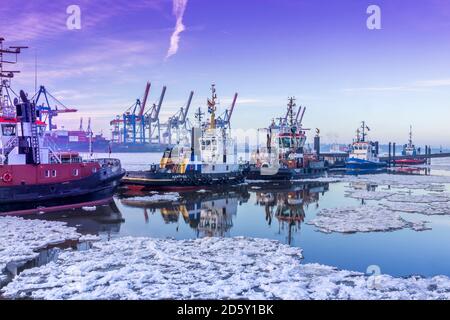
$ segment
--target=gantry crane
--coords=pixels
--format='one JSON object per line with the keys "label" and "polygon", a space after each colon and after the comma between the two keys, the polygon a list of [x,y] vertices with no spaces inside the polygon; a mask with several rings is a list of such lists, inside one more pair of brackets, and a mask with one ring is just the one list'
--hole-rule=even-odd
{"label": "gantry crane", "polygon": [[231,118],[235,107],[238,95],[238,93],[235,93],[232,103],[230,108],[225,110],[223,114],[216,119],[216,126],[221,128],[230,129]]}
{"label": "gantry crane", "polygon": [[159,117],[162,105],[165,95],[167,87],[164,86],[161,93],[158,104],[154,103],[151,109],[144,113],[145,130],[148,130],[149,134],[148,141],[150,143],[161,143],[161,126]]}
{"label": "gantry crane", "polygon": [[[38,92],[33,96],[32,100],[34,99],[36,107],[39,112],[39,120],[46,122],[48,119],[48,130],[51,131],[58,128],[53,123],[53,117],[57,116],[61,113],[73,113],[79,111],[73,108],[69,108],[52,95],[44,86],[40,86]],[[51,107],[49,98],[55,103],[54,108]],[[39,103],[41,96],[44,100],[40,105]]]}
{"label": "gantry crane", "polygon": [[166,144],[172,145],[172,136],[175,131],[177,138],[177,142],[181,136],[186,135],[188,130],[190,130],[190,125],[189,121],[187,117],[194,93],[194,91],[191,91],[189,97],[185,106],[181,107],[179,111],[174,115],[170,117],[165,125],[166,129],[163,135]]}
{"label": "gantry crane", "polygon": [[[119,116],[110,123],[114,126],[113,133],[113,141],[116,139],[115,134],[122,134],[122,141],[116,141],[114,142],[135,143],[146,143],[145,130],[145,118],[144,113],[150,90],[151,86],[151,82],[147,82],[142,102],[139,97],[134,104],[128,108],[122,116],[122,120]],[[124,124],[122,130],[120,130],[120,124]]]}

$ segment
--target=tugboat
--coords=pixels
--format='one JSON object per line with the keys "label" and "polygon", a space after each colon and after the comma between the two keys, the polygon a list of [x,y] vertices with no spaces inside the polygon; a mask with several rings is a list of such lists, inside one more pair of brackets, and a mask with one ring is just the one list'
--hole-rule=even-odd
{"label": "tugboat", "polygon": [[81,201],[88,201],[99,196],[112,196],[114,190],[118,185],[125,172],[122,168],[119,160],[111,159],[83,160],[77,153],[57,153],[49,146],[44,144],[44,138],[45,124],[40,123],[37,119],[36,109],[34,103],[30,102],[24,92],[20,91],[21,102],[16,98],[14,104],[16,108],[15,116],[3,114],[0,118],[1,129],[0,136],[1,151],[0,160],[0,204],[28,203],[48,205],[52,201],[62,199],[64,203],[77,199]]}
{"label": "tugboat", "polygon": [[44,140],[46,124],[38,120],[40,116],[34,101],[30,101],[24,91],[20,91],[20,95],[12,99],[14,91],[10,88],[10,81],[18,71],[3,71],[3,55],[10,54],[17,56],[24,47],[10,47],[4,50],[3,45],[4,38],[0,38],[0,215],[8,214],[12,211],[18,211],[30,213],[37,208],[47,208],[57,206],[65,206],[71,203],[84,203],[95,204],[107,197],[111,198],[114,190],[125,173],[121,166],[120,161],[114,159],[84,160],[76,153],[58,153]]}
{"label": "tugboat", "polygon": [[427,160],[426,159],[422,159],[415,157],[418,155],[418,151],[412,141],[412,126],[410,126],[410,128],[408,144],[405,144],[402,151],[402,156],[411,157],[409,158],[399,159],[395,159],[394,162],[397,165],[403,166],[416,165],[425,164]]}
{"label": "tugboat", "polygon": [[[322,176],[326,171],[326,169],[324,161],[319,160],[318,147],[314,152],[305,147],[307,129],[302,128],[302,121],[306,108],[299,107],[295,117],[295,98],[291,97],[287,106],[287,112],[285,118],[280,118],[277,125],[274,119],[269,127],[258,130],[258,144],[256,152],[252,154],[252,161],[246,175],[248,180],[253,181],[286,181],[307,178],[312,178]],[[266,132],[266,147],[260,147],[259,142],[259,134],[260,130]],[[318,135],[315,139],[315,145],[321,144]]]}
{"label": "tugboat", "polygon": [[217,97],[215,85],[211,87],[212,97],[207,100],[210,117],[209,122],[202,124],[202,117],[203,113],[199,112],[196,116],[200,125],[191,129],[191,145],[187,146],[179,143],[165,151],[159,165],[153,164],[149,171],[135,171],[127,172],[122,182],[132,188],[148,188],[166,190],[195,188],[228,184],[236,184],[244,181],[243,170],[237,160],[237,154],[236,141],[230,137],[229,128],[218,126],[216,124]]}
{"label": "tugboat", "polygon": [[346,161],[346,169],[348,173],[371,173],[384,170],[387,166],[387,162],[380,161],[378,157],[378,142],[366,141],[367,134],[365,130],[370,131],[369,127],[368,127],[364,121],[363,121],[360,128],[357,129],[357,133],[356,138],[353,143],[350,151],[349,157]]}

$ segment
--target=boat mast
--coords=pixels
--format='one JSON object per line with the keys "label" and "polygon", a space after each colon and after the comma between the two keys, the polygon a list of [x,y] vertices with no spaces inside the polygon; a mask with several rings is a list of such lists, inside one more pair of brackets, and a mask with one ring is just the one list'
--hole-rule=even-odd
{"label": "boat mast", "polygon": [[357,138],[358,142],[365,142],[365,139],[367,135],[366,130],[369,131],[370,131],[370,128],[366,125],[365,121],[362,121],[361,129],[361,140],[359,140],[359,129],[357,132]]}
{"label": "boat mast", "polygon": [[[29,47],[21,46],[9,46],[8,48],[4,48],[3,43],[5,39],[0,36],[0,111],[5,112],[4,108],[9,104],[12,108],[13,102],[10,97],[8,88],[10,84],[11,79],[13,78],[15,73],[21,73],[17,70],[4,70],[3,67],[4,64],[16,64],[18,55],[20,54],[22,49],[26,49]],[[13,61],[8,60],[4,60],[4,55],[8,55],[6,54],[14,55],[15,60]],[[6,78],[6,80],[3,79]]]}
{"label": "boat mast", "polygon": [[295,101],[296,100],[295,97],[290,97],[289,100],[288,104],[287,117],[289,121],[288,125],[292,127],[294,124],[294,107],[296,106]]}
{"label": "boat mast", "polygon": [[409,140],[409,145],[411,148],[413,144],[412,141],[412,125],[410,125]]}
{"label": "boat mast", "polygon": [[217,109],[216,106],[217,101],[216,103],[217,96],[215,86],[215,84],[212,84],[211,87],[212,96],[211,99],[207,99],[208,108],[208,112],[211,114],[210,119],[210,125],[209,129],[215,129],[216,127],[216,122],[215,113]]}

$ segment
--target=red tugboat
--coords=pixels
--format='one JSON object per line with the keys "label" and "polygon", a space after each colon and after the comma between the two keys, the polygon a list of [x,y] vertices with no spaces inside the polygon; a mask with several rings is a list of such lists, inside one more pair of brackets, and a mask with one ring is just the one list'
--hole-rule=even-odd
{"label": "red tugboat", "polygon": [[408,144],[404,145],[404,147],[402,151],[402,156],[407,156],[412,158],[394,159],[395,164],[401,166],[405,166],[418,165],[425,164],[427,160],[424,158],[417,158],[416,156],[418,155],[418,151],[413,143],[412,138],[412,126],[410,126],[410,128]]}
{"label": "red tugboat", "polygon": [[28,210],[32,208],[63,206],[69,203],[94,203],[112,196],[114,190],[125,173],[121,167],[120,160],[112,159],[84,160],[76,153],[58,153],[44,141],[46,124],[38,120],[39,116],[35,103],[29,100],[23,91],[12,100],[12,92],[9,79],[13,78],[14,72],[3,70],[3,54],[19,54],[22,47],[11,47],[3,50],[3,39],[0,37],[0,216],[13,211]]}
{"label": "red tugboat", "polygon": [[[287,106],[287,112],[285,118],[280,118],[277,125],[274,120],[269,128],[258,129],[258,142],[257,150],[252,155],[252,162],[246,173],[247,179],[253,181],[285,181],[319,177],[324,175],[327,169],[323,160],[319,160],[319,155],[305,147],[305,143],[307,138],[305,130],[302,125],[303,116],[306,108],[299,107],[295,116],[295,98],[291,97]],[[266,146],[262,148],[259,144],[259,132],[262,130],[266,132]]]}
{"label": "red tugboat", "polygon": [[27,99],[25,93],[21,91],[20,96],[22,103],[15,99],[16,117],[4,116],[0,117],[1,130],[0,135],[1,143],[0,166],[0,204],[34,202],[47,204],[51,200],[62,199],[66,201],[78,199],[85,201],[89,201],[93,195],[112,196],[114,190],[125,173],[121,167],[120,160],[112,159],[84,160],[76,153],[56,153],[49,146],[45,146],[43,137],[45,128],[37,119],[35,105]]}

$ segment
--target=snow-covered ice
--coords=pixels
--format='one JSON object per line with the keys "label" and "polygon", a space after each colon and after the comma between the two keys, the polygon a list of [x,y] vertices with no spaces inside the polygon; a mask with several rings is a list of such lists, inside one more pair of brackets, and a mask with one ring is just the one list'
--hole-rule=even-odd
{"label": "snow-covered ice", "polygon": [[206,238],[194,240],[164,240],[128,237],[105,242],[95,243],[93,249],[85,251],[64,251],[59,255],[57,260],[43,266],[24,271],[1,290],[6,298],[17,298],[30,297],[38,299],[450,299],[450,279],[444,275],[431,278],[412,277],[406,278],[397,278],[386,275],[369,276],[356,272],[341,270],[328,266],[316,264],[301,264],[301,249],[288,246],[272,240],[243,238]]}
{"label": "snow-covered ice", "polygon": [[391,202],[387,201],[380,204],[384,206],[390,210],[394,211],[410,213],[417,213],[427,215],[450,215],[450,202],[443,202],[425,203],[403,202]]}
{"label": "snow-covered ice", "polygon": [[387,201],[396,202],[420,203],[429,203],[446,202],[450,202],[450,198],[449,194],[445,193],[440,193],[438,194],[417,194],[419,195],[411,194],[395,194],[389,197]]}
{"label": "snow-covered ice", "polygon": [[95,206],[86,206],[82,207],[82,210],[90,212],[96,211],[97,209],[97,207]]}
{"label": "snow-covered ice", "polygon": [[441,184],[450,183],[450,176],[415,175],[393,174],[384,174],[374,174],[355,176],[346,176],[344,181],[355,183],[365,183],[375,185],[387,185],[393,188],[402,189],[421,189],[431,191],[441,191],[443,187]]}
{"label": "snow-covered ice", "polygon": [[83,236],[76,232],[75,228],[66,226],[66,222],[61,222],[38,220],[27,220],[17,217],[0,217],[0,275],[4,272],[7,264],[12,262],[19,263],[28,261],[35,258],[39,255],[36,251],[52,245],[56,245],[64,242],[68,240],[78,240]]}
{"label": "snow-covered ice", "polygon": [[150,202],[148,203],[157,202],[167,202],[176,201],[180,199],[180,197],[179,193],[173,192],[167,192],[169,193],[159,194],[155,194],[151,196],[143,196],[127,198],[126,201],[131,203],[132,202]]}
{"label": "snow-covered ice", "polygon": [[321,210],[317,213],[316,217],[305,223],[316,226],[319,231],[326,233],[338,232],[343,233],[368,232],[391,231],[409,228],[418,231],[427,230],[426,221],[414,222],[408,221],[403,218],[396,212],[380,205],[366,205],[360,206],[333,208],[326,208]]}
{"label": "snow-covered ice", "polygon": [[395,194],[391,192],[377,191],[357,190],[353,190],[351,191],[346,192],[346,196],[351,198],[367,200],[381,200],[389,197]]}

